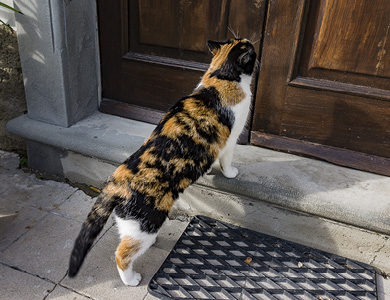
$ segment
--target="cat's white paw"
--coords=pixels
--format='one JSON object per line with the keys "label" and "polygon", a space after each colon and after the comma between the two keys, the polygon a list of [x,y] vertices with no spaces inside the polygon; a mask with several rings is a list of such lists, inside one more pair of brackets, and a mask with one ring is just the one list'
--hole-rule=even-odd
{"label": "cat's white paw", "polygon": [[118,271],[121,279],[124,284],[126,285],[133,286],[137,286],[140,282],[142,278],[142,276],[138,273],[133,271],[132,268],[133,267],[130,267],[124,271],[117,266]]}
{"label": "cat's white paw", "polygon": [[123,283],[126,285],[132,286],[136,286],[139,285],[140,281],[141,281],[142,277],[139,273],[135,272],[131,272],[133,273],[133,276],[130,278],[122,278]]}
{"label": "cat's white paw", "polygon": [[235,178],[238,174],[238,169],[232,166],[228,167],[230,168],[222,168],[222,172],[225,177],[230,178]]}

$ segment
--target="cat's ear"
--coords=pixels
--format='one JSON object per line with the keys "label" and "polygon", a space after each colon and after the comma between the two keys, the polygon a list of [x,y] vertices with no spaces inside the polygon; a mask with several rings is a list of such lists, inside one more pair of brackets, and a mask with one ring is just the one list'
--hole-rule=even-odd
{"label": "cat's ear", "polygon": [[221,46],[221,43],[214,41],[209,40],[207,41],[207,45],[208,47],[210,52],[214,55],[216,54],[218,50]]}

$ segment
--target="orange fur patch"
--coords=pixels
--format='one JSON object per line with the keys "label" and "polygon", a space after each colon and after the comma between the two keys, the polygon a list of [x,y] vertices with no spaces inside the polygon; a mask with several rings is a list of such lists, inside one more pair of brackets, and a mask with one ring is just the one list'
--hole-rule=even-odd
{"label": "orange fur patch", "polygon": [[138,240],[133,239],[132,237],[126,236],[121,240],[121,241],[117,248],[115,255],[116,259],[116,262],[119,268],[123,271],[124,271],[128,268],[131,263],[134,256],[134,255],[138,253],[142,247],[142,242]]}
{"label": "orange fur patch", "polygon": [[221,103],[226,106],[233,106],[241,102],[245,98],[246,94],[242,89],[238,82],[232,81],[222,80],[215,77],[210,77],[211,72],[207,71],[203,78],[202,77],[202,82],[203,86],[207,88],[212,86],[216,88],[218,92],[221,99]]}
{"label": "orange fur patch", "polygon": [[132,172],[128,169],[126,165],[122,164],[115,170],[112,176],[115,182],[121,184],[129,182],[133,176]]}
{"label": "orange fur patch", "polygon": [[174,203],[173,197],[171,192],[167,192],[162,198],[158,200],[156,200],[155,207],[157,209],[163,211],[170,211]]}
{"label": "orange fur patch", "polygon": [[180,126],[176,123],[176,117],[171,117],[171,118],[167,120],[162,129],[161,134],[171,139],[176,140],[180,131],[182,130]]}
{"label": "orange fur patch", "polygon": [[187,165],[189,165],[194,166],[194,162],[191,160],[186,159],[178,157],[179,158],[173,158],[169,160],[169,164],[175,166],[174,173],[180,173],[181,170]]}
{"label": "orange fur patch", "polygon": [[[183,112],[176,113],[178,114],[165,122],[161,134],[172,139],[177,140],[177,137],[184,133],[196,143],[201,145],[212,152],[213,157],[217,157],[220,151],[219,144],[215,145],[210,145],[208,141],[197,132],[197,128],[208,131],[212,125],[221,135],[222,141],[228,138],[230,133],[227,127],[223,126],[219,121],[217,116],[214,111],[204,106],[199,100],[192,98],[187,98],[183,104]],[[182,159],[175,159],[168,162],[174,164],[176,170],[178,171],[187,164],[190,162]],[[184,127],[178,124],[183,123],[188,125],[188,129],[185,132]],[[180,122],[176,121],[180,118]]]}
{"label": "orange fur patch", "polygon": [[159,159],[159,158],[152,153],[155,149],[155,147],[153,146],[149,147],[151,148],[146,149],[144,153],[140,156],[141,161],[140,166],[140,168],[144,167],[146,163],[153,164]]}
{"label": "orange fur patch", "polygon": [[131,197],[132,193],[132,192],[128,186],[123,184],[121,185],[116,184],[112,182],[109,182],[105,187],[102,192],[102,193],[107,195],[107,197],[112,197],[115,195],[119,197],[128,199]]}
{"label": "orange fur patch", "polygon": [[234,42],[223,45],[216,51],[214,56],[211,62],[208,70],[203,77],[201,82],[203,86],[207,88],[212,86],[216,88],[220,95],[222,104],[232,106],[239,103],[245,98],[245,94],[238,82],[235,82],[224,80],[219,79],[215,77],[210,78],[210,74],[222,67],[228,56],[233,47],[241,41],[236,41],[232,41]]}
{"label": "orange fur patch", "polygon": [[233,41],[233,43],[229,43],[221,46],[216,52],[213,52],[214,56],[211,63],[210,64],[210,69],[213,71],[219,69],[226,60],[230,52],[235,45],[239,43],[239,41]]}
{"label": "orange fur patch", "polygon": [[184,178],[180,180],[179,184],[179,188],[184,190],[185,189],[192,183],[192,180],[188,178]]}

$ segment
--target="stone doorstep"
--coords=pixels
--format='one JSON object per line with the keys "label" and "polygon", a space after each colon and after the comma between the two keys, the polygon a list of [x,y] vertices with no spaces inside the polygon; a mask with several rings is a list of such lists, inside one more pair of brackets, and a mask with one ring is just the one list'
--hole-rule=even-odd
{"label": "stone doorstep", "polygon": [[[229,194],[240,195],[250,199],[263,201],[282,208],[324,218],[376,232],[390,235],[390,178],[334,165],[325,162],[247,145],[237,145],[233,164],[240,170],[236,179],[228,179],[221,176],[219,168],[216,163],[212,172],[198,180],[197,186],[202,186]],[[101,186],[104,181],[112,172],[118,164],[139,148],[155,127],[154,125],[100,113],[96,113],[68,128],[61,127],[34,120],[24,115],[10,121],[6,126],[9,131],[28,140],[29,165],[33,168],[67,177],[71,180]]]}

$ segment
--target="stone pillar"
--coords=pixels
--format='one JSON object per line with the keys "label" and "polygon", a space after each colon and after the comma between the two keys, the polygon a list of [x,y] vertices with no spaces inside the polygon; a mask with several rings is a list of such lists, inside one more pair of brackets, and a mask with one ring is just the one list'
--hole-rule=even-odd
{"label": "stone pillar", "polygon": [[64,127],[68,127],[96,111],[98,107],[99,97],[99,67],[97,35],[97,17],[95,0],[15,0],[15,7],[25,15],[16,15],[17,32],[21,59],[29,118],[40,121]]}

